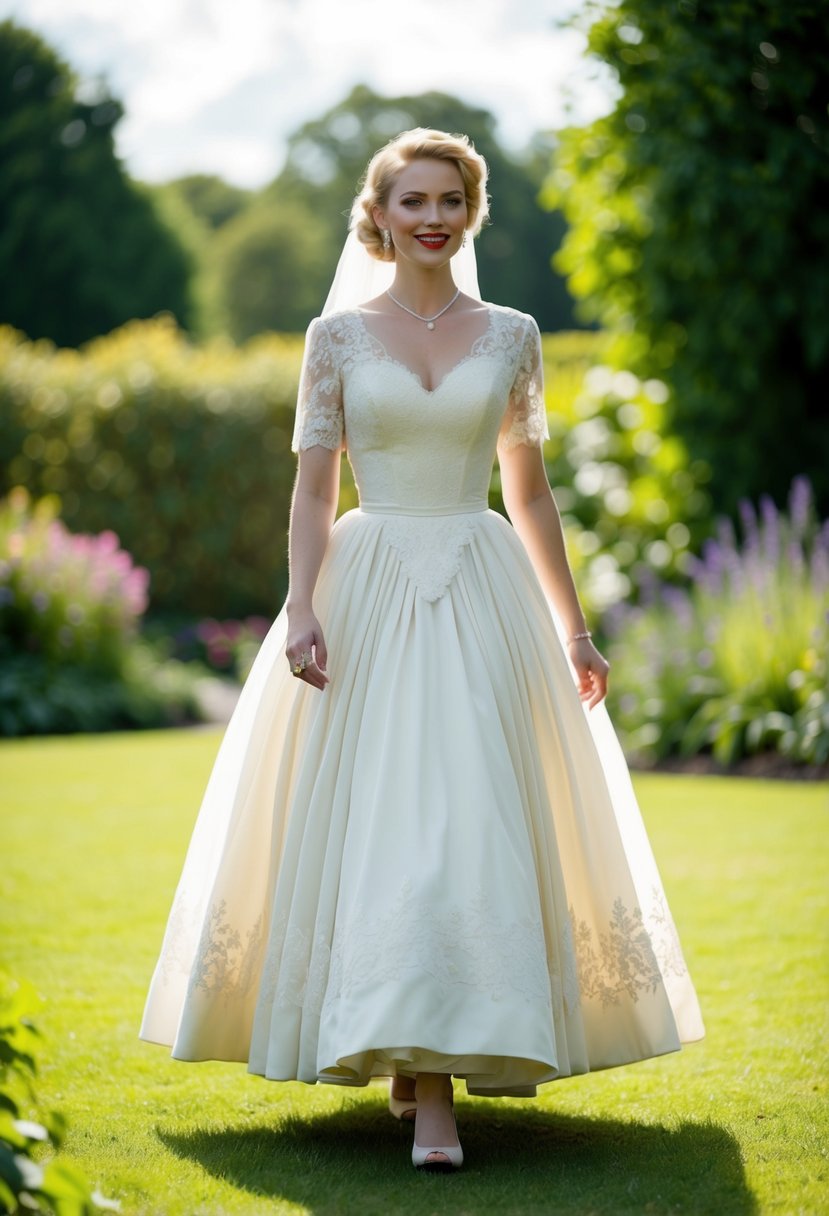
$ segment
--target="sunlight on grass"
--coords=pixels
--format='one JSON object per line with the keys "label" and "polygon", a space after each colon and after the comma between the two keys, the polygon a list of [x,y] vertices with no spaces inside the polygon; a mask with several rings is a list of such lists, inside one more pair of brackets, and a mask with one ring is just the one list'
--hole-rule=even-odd
{"label": "sunlight on grass", "polygon": [[453,1178],[416,1176],[408,1158],[411,1132],[386,1115],[384,1090],[268,1083],[231,1064],[183,1064],[136,1038],[144,998],[197,807],[220,738],[213,730],[4,742],[0,747],[0,785],[3,789],[2,960],[15,975],[31,978],[44,997],[40,1094],[70,1118],[67,1153],[106,1194],[121,1197],[124,1216],[208,1216],[263,1213],[366,1214],[485,1213],[817,1213],[829,1209],[826,1100],[827,982],[825,931],[828,906],[827,786],[648,774],[635,782],[707,1022],[707,1039],[674,1056],[546,1086],[539,1101],[456,1098],[467,1164]]}

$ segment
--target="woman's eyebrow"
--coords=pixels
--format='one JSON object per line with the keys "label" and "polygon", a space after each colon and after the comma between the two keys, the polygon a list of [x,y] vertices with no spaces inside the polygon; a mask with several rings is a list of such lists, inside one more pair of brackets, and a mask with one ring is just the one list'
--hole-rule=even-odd
{"label": "woman's eyebrow", "polygon": [[[401,193],[405,196],[427,197],[426,193],[413,190],[406,190]],[[457,195],[461,195],[462,191],[459,189],[453,189],[442,193],[441,197],[447,197]]]}

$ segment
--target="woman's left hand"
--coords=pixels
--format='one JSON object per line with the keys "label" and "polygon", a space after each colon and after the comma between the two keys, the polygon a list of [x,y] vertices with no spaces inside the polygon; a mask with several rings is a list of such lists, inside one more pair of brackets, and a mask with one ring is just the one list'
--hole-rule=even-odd
{"label": "woman's left hand", "polygon": [[569,643],[569,654],[576,671],[579,696],[590,710],[603,700],[607,692],[609,664],[595,647],[590,639],[580,639]]}

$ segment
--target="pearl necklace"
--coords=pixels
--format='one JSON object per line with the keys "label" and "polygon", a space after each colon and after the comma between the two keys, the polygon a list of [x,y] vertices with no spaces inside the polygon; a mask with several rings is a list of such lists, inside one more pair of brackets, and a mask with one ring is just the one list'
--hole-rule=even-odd
{"label": "pearl necklace", "polygon": [[388,289],[386,293],[389,297],[397,306],[417,319],[424,322],[428,330],[433,331],[435,328],[435,321],[441,317],[455,302],[461,293],[459,287],[452,298],[441,310],[429,317],[424,317],[400,302]]}

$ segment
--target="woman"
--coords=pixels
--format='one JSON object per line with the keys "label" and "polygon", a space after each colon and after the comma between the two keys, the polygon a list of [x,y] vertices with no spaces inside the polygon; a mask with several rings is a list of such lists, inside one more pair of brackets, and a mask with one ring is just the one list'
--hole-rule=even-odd
{"label": "woman", "polygon": [[[175,1058],[240,1060],[264,1077],[364,1086],[374,1076],[391,1077],[391,1112],[415,1120],[412,1162],[426,1169],[454,1169],[463,1161],[452,1108],[453,1074],[474,1094],[532,1096],[541,1082],[671,1052],[703,1033],[700,1015],[622,756],[603,707],[609,666],[593,645],[567,563],[559,518],[540,451],[546,432],[538,329],[531,317],[479,299],[471,241],[486,217],[486,165],[465,138],[417,128],[376,153],[353,209],[351,230],[326,310],[309,328],[294,438],[300,461],[290,521],[290,593],[252,669],[218,755],[195,830],[147,1003],[141,1037],[172,1046]],[[361,505],[335,522],[341,452],[347,442]],[[487,491],[496,448],[509,522],[487,508]]]}

